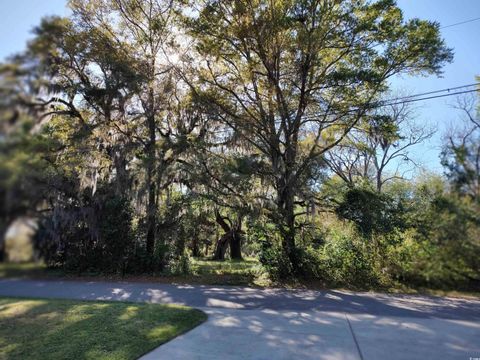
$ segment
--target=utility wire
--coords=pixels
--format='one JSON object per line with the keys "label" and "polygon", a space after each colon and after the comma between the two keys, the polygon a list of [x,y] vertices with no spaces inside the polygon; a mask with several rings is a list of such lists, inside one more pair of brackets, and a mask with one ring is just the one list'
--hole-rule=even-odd
{"label": "utility wire", "polygon": [[414,98],[422,96],[440,93],[445,92],[449,92],[460,89],[465,88],[467,88],[475,86],[480,86],[480,82],[476,82],[478,83],[474,83],[450,88],[446,88],[438,90],[431,91],[412,95],[408,95],[403,97],[393,98],[395,99],[385,100],[388,101],[394,101],[408,99]]}
{"label": "utility wire", "polygon": [[381,107],[394,105],[408,103],[419,101],[429,100],[432,99],[445,97],[463,94],[475,92],[480,92],[480,89],[470,89],[472,90],[468,90],[451,93],[421,98],[417,99],[417,98],[412,99],[394,103],[386,103],[378,106],[376,107]]}
{"label": "utility wire", "polygon": [[474,22],[480,20],[480,17],[475,18],[471,19],[456,23],[440,27],[440,29],[443,29],[452,27],[465,24],[468,23]]}
{"label": "utility wire", "polygon": [[[393,98],[372,103],[369,107],[369,110],[382,107],[422,101],[451,96],[475,92],[479,92],[480,88],[462,91],[451,92],[451,91],[474,86],[480,86],[480,83],[471,84],[438,90],[422,93],[412,95],[404,97]],[[314,119],[319,116],[335,115],[335,112],[328,113],[307,116],[304,118],[310,119]],[[443,92],[449,92],[446,94],[438,95],[426,97],[420,97],[422,96],[436,94]],[[344,113],[349,113],[354,112],[360,110],[358,106],[357,108],[351,109]]]}
{"label": "utility wire", "polygon": [[[476,92],[480,92],[480,89],[472,89],[468,90],[451,92],[451,91],[474,86],[480,86],[480,82],[471,84],[438,90],[423,93],[415,94],[410,96],[388,99],[389,100],[380,101],[369,106],[369,110],[383,107],[415,102],[435,99]],[[313,120],[318,117],[322,116],[323,117],[336,114],[335,112],[327,113],[307,116],[303,118]],[[221,130],[213,131],[213,133],[224,133],[233,131],[229,129],[227,130]],[[344,114],[358,111],[361,108],[357,108],[348,110]],[[424,97],[419,97],[422,96],[436,94],[438,94],[442,92],[449,92],[446,94],[436,95]]]}

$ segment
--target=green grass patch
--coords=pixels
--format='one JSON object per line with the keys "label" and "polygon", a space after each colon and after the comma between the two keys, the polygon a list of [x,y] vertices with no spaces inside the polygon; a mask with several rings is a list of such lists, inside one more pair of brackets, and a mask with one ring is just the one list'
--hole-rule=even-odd
{"label": "green grass patch", "polygon": [[197,283],[235,285],[263,286],[262,281],[264,274],[260,262],[254,258],[247,258],[243,260],[233,260],[215,261],[206,259],[192,258],[191,269],[192,274],[188,278]]}
{"label": "green grass patch", "polygon": [[218,285],[239,285],[264,286],[263,281],[264,274],[261,266],[258,260],[253,258],[247,258],[243,260],[235,260],[215,261],[207,259],[191,258],[190,273],[183,275],[174,275],[166,273],[146,274],[141,274],[137,275],[127,274],[123,277],[121,275],[109,274],[81,273],[82,274],[67,273],[59,269],[50,269],[40,263],[27,263],[23,264],[5,263],[0,262],[0,278],[37,278],[41,279],[48,278],[57,279],[61,278],[85,280],[105,280],[109,281],[113,280],[142,281],[155,281],[169,283],[190,283]]}
{"label": "green grass patch", "polygon": [[47,269],[45,265],[41,263],[12,263],[0,262],[0,278],[8,278],[17,277],[24,278],[40,276],[44,276],[47,274],[50,276],[60,275],[58,271],[56,271]]}
{"label": "green grass patch", "polygon": [[187,307],[155,304],[143,304],[116,302],[96,302],[61,300],[0,298],[0,360],[15,359],[34,360],[53,359],[101,359],[116,360],[137,359],[141,356],[182,333],[186,332],[206,320],[207,316],[201,311]]}
{"label": "green grass patch", "polygon": [[199,274],[214,274],[218,275],[233,274],[248,274],[252,272],[255,267],[259,265],[259,261],[253,258],[249,258],[242,260],[231,260],[217,261],[209,260],[205,259],[193,258],[192,263],[192,269],[194,273]]}

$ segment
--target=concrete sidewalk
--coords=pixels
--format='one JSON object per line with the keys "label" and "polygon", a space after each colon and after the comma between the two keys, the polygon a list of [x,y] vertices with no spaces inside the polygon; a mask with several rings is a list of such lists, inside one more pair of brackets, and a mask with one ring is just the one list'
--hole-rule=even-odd
{"label": "concrete sidewalk", "polygon": [[339,291],[322,291],[270,289],[257,289],[240,287],[173,285],[150,283],[10,280],[0,280],[0,296],[39,297],[112,300],[163,303],[177,303],[200,308],[209,315],[209,320],[200,326],[145,355],[142,359],[334,359],[467,359],[480,357],[480,301],[474,300],[418,296],[409,296]]}
{"label": "concrete sidewalk", "polygon": [[204,310],[208,313],[209,319],[206,323],[156,349],[142,358],[142,360],[193,359],[203,360],[212,359],[253,359],[257,360],[288,359],[366,359],[376,360],[419,359],[451,359],[468,360],[472,357],[480,357],[480,326],[479,322],[440,319],[402,318],[312,311],[306,312],[259,310],[221,310],[208,308]]}
{"label": "concrete sidewalk", "polygon": [[208,322],[158,348],[140,359],[142,360],[193,359],[197,360],[218,359],[262,359],[266,360],[289,359],[349,359],[356,360],[361,359],[359,352],[344,314],[263,310],[232,310],[207,308],[203,309],[209,316]]}

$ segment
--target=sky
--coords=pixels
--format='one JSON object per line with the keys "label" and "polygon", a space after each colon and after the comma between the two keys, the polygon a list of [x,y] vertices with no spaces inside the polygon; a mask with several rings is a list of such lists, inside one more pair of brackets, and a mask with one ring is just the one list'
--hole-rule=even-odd
{"label": "sky", "polygon": [[[473,22],[447,28],[440,30],[448,46],[454,49],[455,56],[453,63],[445,66],[442,78],[434,76],[416,78],[406,77],[394,80],[392,84],[394,89],[398,89],[409,94],[415,94],[459,86],[474,83],[476,75],[480,75],[480,21]],[[0,13],[3,14],[0,24],[0,62],[12,54],[23,50],[26,42],[31,36],[31,30],[39,23],[41,18],[48,15],[69,15],[65,0],[0,0]],[[452,108],[455,98],[449,97],[416,103],[417,111],[416,123],[437,128],[436,134],[428,141],[412,150],[411,155],[428,170],[441,173],[442,169],[439,158],[442,136],[452,128],[459,124],[460,116],[459,111]],[[398,5],[403,11],[406,19],[417,17],[423,19],[436,21],[445,26],[480,17],[480,0],[397,0]]]}
{"label": "sky", "polygon": [[34,27],[39,24],[42,17],[50,15],[57,15],[64,16],[68,14],[68,10],[66,4],[67,0],[0,0],[0,14],[2,14],[2,19],[0,22],[0,62],[8,56],[25,48],[26,41],[31,37],[31,32]]}
{"label": "sky", "polygon": [[[476,83],[475,75],[480,75],[480,20],[464,24],[441,29],[441,33],[448,47],[454,48],[454,62],[444,67],[442,77],[433,76],[412,78],[413,77],[404,77],[393,82],[393,86],[400,89],[404,89],[407,93],[415,94]],[[415,103],[419,108],[417,114],[416,122],[437,128],[437,132],[430,141],[416,147],[412,152],[413,156],[417,159],[429,170],[441,173],[442,169],[439,158],[443,136],[453,128],[458,127],[461,120],[461,112],[451,107],[455,102],[455,96]],[[480,17],[480,0],[396,0],[406,19],[415,17],[439,22],[442,27]]]}

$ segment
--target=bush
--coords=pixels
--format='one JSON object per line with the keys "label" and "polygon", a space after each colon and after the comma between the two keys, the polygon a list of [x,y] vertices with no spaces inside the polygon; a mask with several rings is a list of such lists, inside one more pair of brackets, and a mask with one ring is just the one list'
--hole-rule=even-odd
{"label": "bush", "polygon": [[335,209],[336,213],[340,218],[350,220],[354,223],[363,236],[368,237],[374,234],[388,234],[396,229],[404,226],[403,221],[403,211],[401,202],[396,202],[390,196],[367,189],[358,188],[354,188],[347,191],[342,202]]}
{"label": "bush", "polygon": [[374,264],[367,241],[351,227],[336,221],[328,229],[312,226],[308,232],[303,234],[302,238],[297,239],[296,259],[297,261],[294,268],[283,250],[272,226],[258,226],[253,229],[257,240],[260,244],[259,260],[271,279],[275,281],[280,281],[288,279],[307,280],[319,280],[331,286],[344,286],[371,287],[378,283],[377,276],[374,269]]}
{"label": "bush", "polygon": [[333,229],[327,242],[321,250],[319,267],[321,275],[325,282],[334,286],[370,287],[378,285],[378,278],[375,273],[374,269],[374,265],[366,242],[355,240],[355,232],[349,229],[347,231],[343,230]]}
{"label": "bush", "polygon": [[36,236],[36,246],[47,264],[52,267],[61,267],[67,271],[84,272],[124,273],[129,259],[134,254],[134,234],[132,228],[132,210],[127,199],[117,197],[113,194],[99,190],[94,196],[84,194],[82,204],[74,204],[61,208],[55,208],[51,214],[41,220],[39,230]]}
{"label": "bush", "polygon": [[275,225],[270,223],[254,223],[249,226],[247,237],[249,239],[258,245],[258,253],[259,260],[267,274],[272,280],[276,281],[291,278],[293,275],[293,270],[290,262],[280,245],[277,231]]}
{"label": "bush", "polygon": [[127,199],[116,197],[108,197],[98,210],[98,226],[99,236],[96,250],[102,258],[100,268],[103,271],[116,272],[124,272],[127,260],[132,254],[134,240],[132,228],[132,210]]}
{"label": "bush", "polygon": [[441,288],[480,288],[480,266],[478,260],[478,254],[480,250],[480,221],[478,205],[468,199],[455,196],[447,193],[435,196],[427,207],[422,210],[418,217],[420,219],[414,236],[421,250],[415,252],[413,257],[414,269],[406,274],[406,280],[417,285]]}
{"label": "bush", "polygon": [[172,258],[169,262],[169,264],[168,269],[170,274],[175,275],[187,275],[192,273],[191,264],[191,259],[188,254],[183,254],[179,256],[174,258]]}
{"label": "bush", "polygon": [[321,264],[320,252],[312,246],[308,246],[307,248],[301,248],[297,249],[297,255],[298,263],[297,268],[298,276],[300,276],[304,279],[322,279],[323,281],[324,274],[322,273]]}
{"label": "bush", "polygon": [[269,276],[272,280],[277,281],[287,279],[293,277],[293,270],[290,262],[288,258],[285,254],[283,250],[277,245],[267,240],[261,240],[261,248],[260,252],[259,259]]}

